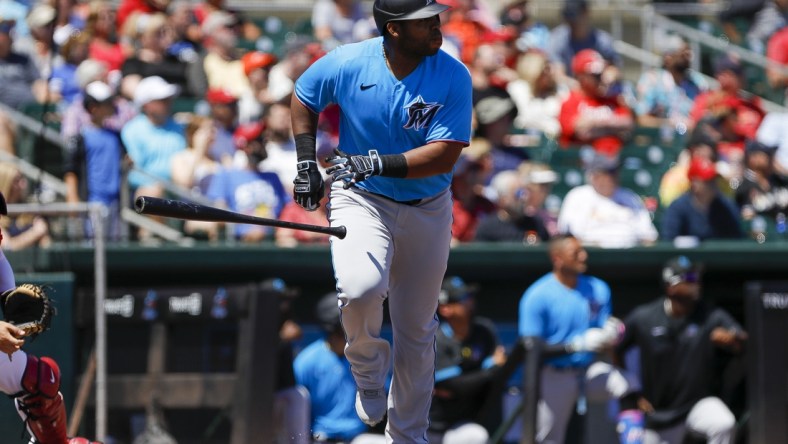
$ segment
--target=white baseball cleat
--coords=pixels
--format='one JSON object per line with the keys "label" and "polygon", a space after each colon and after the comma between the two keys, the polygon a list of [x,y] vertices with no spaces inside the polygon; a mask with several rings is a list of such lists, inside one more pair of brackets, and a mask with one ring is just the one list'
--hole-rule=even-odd
{"label": "white baseball cleat", "polygon": [[355,405],[356,411],[360,419],[366,424],[370,426],[374,426],[381,422],[387,411],[387,397],[384,388],[374,389],[363,389],[359,388],[357,392]]}

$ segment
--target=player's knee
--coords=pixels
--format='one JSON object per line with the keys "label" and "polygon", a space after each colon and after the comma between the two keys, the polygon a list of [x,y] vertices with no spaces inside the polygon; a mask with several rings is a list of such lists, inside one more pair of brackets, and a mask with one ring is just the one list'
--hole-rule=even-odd
{"label": "player's knee", "polygon": [[343,309],[348,306],[355,305],[363,305],[368,303],[373,304],[380,304],[385,299],[387,292],[387,288],[382,279],[362,278],[360,276],[350,282],[342,281],[342,286],[343,290],[339,295]]}
{"label": "player's knee", "polygon": [[59,367],[53,359],[48,357],[38,357],[28,354],[26,367],[22,379],[22,386],[26,394],[33,395],[41,395],[48,398],[54,398],[58,395],[61,379],[61,375]]}

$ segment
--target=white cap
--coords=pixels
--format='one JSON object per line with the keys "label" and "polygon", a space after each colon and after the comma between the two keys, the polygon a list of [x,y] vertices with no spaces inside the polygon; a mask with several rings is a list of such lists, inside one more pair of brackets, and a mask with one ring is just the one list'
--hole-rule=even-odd
{"label": "white cap", "polygon": [[528,177],[528,182],[535,184],[544,184],[553,183],[557,181],[558,177],[557,172],[550,170],[534,170],[536,171],[531,171]]}
{"label": "white cap", "polygon": [[26,22],[30,28],[36,28],[45,26],[55,20],[56,16],[56,12],[55,8],[47,4],[42,3],[34,7],[26,17]]}
{"label": "white cap", "polygon": [[114,93],[111,87],[105,83],[101,81],[93,81],[86,86],[85,91],[85,95],[90,97],[98,102],[104,102],[113,97]]}
{"label": "white cap", "polygon": [[225,11],[218,10],[209,14],[202,23],[201,30],[204,36],[210,36],[217,30],[223,27],[237,24],[238,20],[235,16]]}
{"label": "white cap", "polygon": [[159,76],[152,76],[144,78],[140,81],[135,89],[134,96],[134,105],[140,107],[152,101],[165,99],[173,97],[180,93],[180,86],[169,83]]}
{"label": "white cap", "polygon": [[77,68],[75,75],[80,88],[85,89],[90,82],[102,79],[106,76],[108,69],[107,65],[104,62],[89,58],[80,63]]}

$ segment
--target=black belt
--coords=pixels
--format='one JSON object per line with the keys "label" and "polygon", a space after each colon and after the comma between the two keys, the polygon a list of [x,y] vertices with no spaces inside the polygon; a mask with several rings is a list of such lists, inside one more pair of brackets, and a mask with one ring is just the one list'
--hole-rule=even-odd
{"label": "black belt", "polygon": [[358,189],[366,193],[372,194],[378,196],[395,203],[402,204],[410,206],[415,206],[421,203],[425,199],[417,199],[402,201],[396,200],[388,196],[381,194],[373,192],[366,190]]}

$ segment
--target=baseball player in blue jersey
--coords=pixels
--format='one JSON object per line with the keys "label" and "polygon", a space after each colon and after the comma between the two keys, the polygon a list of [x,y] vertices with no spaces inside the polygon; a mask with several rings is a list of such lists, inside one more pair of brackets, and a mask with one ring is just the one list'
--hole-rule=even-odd
{"label": "baseball player in blue jersey", "polygon": [[[449,188],[453,166],[470,139],[472,111],[470,74],[465,66],[441,50],[442,38],[438,14],[449,8],[432,0],[375,0],[373,14],[382,36],[337,48],[313,64],[296,82],[291,108],[298,159],[294,191],[294,200],[308,210],[316,209],[323,194],[323,181],[316,162],[315,139],[318,115],[328,104],[337,103],[341,110],[339,148],[326,171],[334,178],[328,204],[330,225],[345,225],[348,233],[346,239],[331,238],[331,252],[347,345],[346,352],[357,387],[356,411],[366,424],[378,424],[387,413],[386,440],[395,443],[425,443],[434,377],[434,338],[438,323],[436,317],[437,300],[448,257],[451,234],[452,204]],[[393,335],[393,346],[380,336],[385,298],[388,298]],[[393,360],[391,391],[387,397],[383,383]]]}
{"label": "baseball player in blue jersey", "polygon": [[[578,239],[570,235],[557,235],[551,239],[548,250],[554,269],[536,281],[524,292],[519,305],[519,334],[523,337],[539,337],[549,344],[568,344],[573,354],[547,359],[542,369],[536,441],[545,444],[560,444],[564,442],[566,429],[576,402],[587,397],[594,400],[621,399],[628,418],[631,414],[641,386],[636,378],[605,362],[595,360],[597,352],[610,351],[623,334],[623,323],[611,316],[610,288],[603,280],[586,274],[588,256]],[[640,434],[636,440],[622,438],[622,444],[639,442]],[[638,426],[642,433],[642,414]]]}

